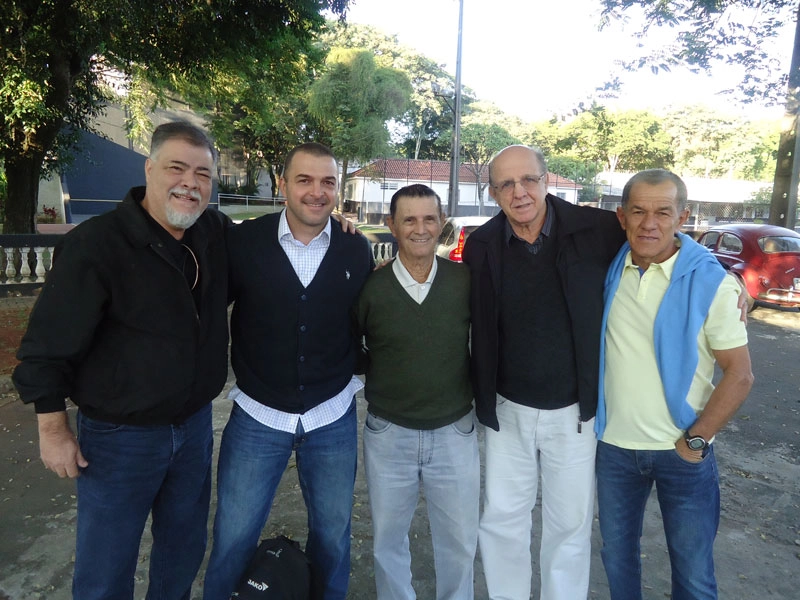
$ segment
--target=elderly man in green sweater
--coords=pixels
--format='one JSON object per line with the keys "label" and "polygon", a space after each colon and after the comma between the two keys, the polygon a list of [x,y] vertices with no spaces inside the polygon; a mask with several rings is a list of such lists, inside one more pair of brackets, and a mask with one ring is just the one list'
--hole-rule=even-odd
{"label": "elderly man in green sweater", "polygon": [[391,264],[370,274],[356,306],[357,327],[364,338],[368,359],[365,393],[369,408],[363,434],[364,458],[373,524],[375,573],[378,600],[413,598],[408,531],[423,483],[435,557],[437,600],[473,599],[473,565],[477,542],[479,506],[479,458],[469,375],[469,273],[467,267],[436,257],[435,251],[443,220],[440,197],[425,185],[411,185],[398,190],[391,199],[389,225],[398,243],[398,255]]}

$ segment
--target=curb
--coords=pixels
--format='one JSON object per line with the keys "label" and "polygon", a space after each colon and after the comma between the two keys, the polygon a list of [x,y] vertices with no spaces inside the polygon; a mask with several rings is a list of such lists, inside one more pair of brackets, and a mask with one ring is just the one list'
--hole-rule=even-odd
{"label": "curb", "polygon": [[19,399],[18,395],[15,389],[10,375],[0,375],[0,407],[1,407],[16,401]]}

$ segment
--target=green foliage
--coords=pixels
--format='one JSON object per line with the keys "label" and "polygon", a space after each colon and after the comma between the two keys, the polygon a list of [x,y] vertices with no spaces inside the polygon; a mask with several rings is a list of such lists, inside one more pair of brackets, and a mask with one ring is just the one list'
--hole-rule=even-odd
{"label": "green foliage", "polygon": [[761,187],[756,191],[752,192],[751,197],[747,202],[747,204],[762,205],[769,205],[771,201],[773,190],[771,186],[767,187]]}
{"label": "green foliage", "polygon": [[775,160],[779,136],[779,124],[775,122],[752,122],[739,117],[731,117],[701,106],[692,106],[671,111],[663,118],[664,128],[672,136],[676,168],[684,174],[708,177],[728,177],[761,180],[770,178],[775,169]]}
{"label": "green foliage", "polygon": [[482,201],[483,193],[488,183],[481,183],[480,178],[491,159],[497,152],[509,145],[520,143],[520,139],[511,133],[510,130],[521,131],[521,123],[518,119],[509,116],[504,113],[494,104],[483,102],[475,102],[469,108],[462,120],[463,124],[460,131],[461,155],[461,160],[472,174],[477,185],[478,198]]}
{"label": "green foliage", "polygon": [[[270,82],[282,82],[293,70],[281,68],[286,51],[311,45],[314,33],[325,23],[319,11],[326,8],[343,15],[349,0],[175,0],[158,4],[120,0],[4,0],[0,5],[0,153],[8,169],[8,203],[5,222],[7,232],[33,232],[38,178],[47,155],[67,150],[75,134],[61,135],[63,123],[69,123],[73,132],[88,128],[107,98],[101,75],[113,69],[132,77],[130,130],[135,133],[147,127],[142,117],[148,104],[159,99],[159,86],[175,77],[191,82],[206,82],[211,70],[222,72],[254,57],[272,67],[262,71]],[[153,95],[148,96],[141,80],[151,83]]]}
{"label": "green foliage", "polygon": [[[295,43],[284,48],[286,54],[280,61],[267,61],[252,57],[244,57],[233,67],[211,70],[207,82],[197,82],[175,77],[172,83],[178,93],[206,117],[210,130],[220,146],[230,151],[233,157],[245,165],[247,180],[245,187],[256,190],[258,175],[265,170],[270,176],[273,191],[277,191],[276,184],[281,162],[291,148],[300,143],[316,139],[318,131],[315,119],[307,111],[307,93],[315,72],[321,68],[324,58],[317,45],[305,46]],[[280,80],[275,79],[277,73],[281,73]]]}
{"label": "green foliage", "polygon": [[[400,155],[416,159],[449,159],[450,143],[453,124],[452,99],[455,83],[453,75],[445,72],[436,62],[413,49],[398,43],[396,36],[387,35],[371,26],[345,23],[329,23],[329,30],[321,37],[327,48],[339,47],[344,48],[365,49],[371,52],[377,66],[390,67],[406,73],[413,89],[406,110],[393,124],[400,139],[397,145]],[[465,112],[475,97],[470,88],[462,88],[462,105]]]}
{"label": "green foliage", "polygon": [[671,137],[662,129],[659,118],[645,111],[627,111],[616,113],[609,112],[604,107],[596,105],[562,127],[563,137],[554,143],[557,150],[589,162],[597,162],[604,165],[607,170],[612,171],[618,170],[633,171],[657,167],[669,167],[672,163]]}
{"label": "green foliage", "polygon": [[636,35],[641,39],[643,49],[653,29],[675,32],[671,41],[623,62],[623,66],[629,70],[648,69],[655,73],[684,65],[693,71],[711,71],[716,64],[725,63],[742,68],[743,80],[736,90],[729,90],[742,101],[775,104],[785,98],[788,76],[781,68],[771,45],[786,22],[794,22],[798,9],[796,0],[678,0],[667,2],[663,0],[602,0],[603,9],[602,16],[603,25],[607,26],[616,21],[628,22],[634,16],[640,17],[642,25]]}
{"label": "green foliage", "polygon": [[[322,141],[327,141],[337,155],[344,162],[343,173],[349,160],[359,160],[364,162],[387,153],[389,135],[386,124],[390,119],[400,117],[405,110],[412,90],[407,74],[392,68],[377,66],[372,53],[366,50],[333,48],[328,57],[325,72],[309,89],[309,111],[321,124]],[[341,189],[345,188],[343,176]]]}
{"label": "green foliage", "polygon": [[548,159],[548,171],[574,181],[582,186],[578,193],[578,202],[598,202],[601,198],[601,186],[596,183],[596,177],[601,170],[601,165],[597,162],[587,162],[574,156],[560,155],[551,155]]}

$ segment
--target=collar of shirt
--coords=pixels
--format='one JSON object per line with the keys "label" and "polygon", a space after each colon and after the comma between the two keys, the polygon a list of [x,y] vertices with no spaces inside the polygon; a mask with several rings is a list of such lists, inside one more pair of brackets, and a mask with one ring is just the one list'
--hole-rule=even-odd
{"label": "collar of shirt", "polygon": [[392,269],[399,283],[411,297],[418,303],[422,303],[427,295],[429,291],[437,271],[437,261],[435,255],[432,266],[425,282],[417,282],[411,275],[405,266],[398,255],[392,263]]}
{"label": "collar of shirt", "polygon": [[532,244],[523,239],[518,237],[514,232],[510,222],[506,218],[505,227],[505,238],[507,246],[512,239],[516,239],[523,243],[527,249],[535,254],[542,245],[542,236],[549,237],[551,234],[555,218],[554,211],[550,201],[547,197],[545,198],[546,208],[545,219],[540,234]]}
{"label": "collar of shirt", "polygon": [[669,281],[671,278],[680,249],[680,239],[675,236],[675,244],[678,249],[670,258],[660,263],[652,263],[647,271],[641,271],[639,267],[632,262],[632,258],[631,251],[629,250],[625,260],[625,269],[632,268],[638,270],[640,278],[646,273],[649,272],[651,268],[655,267],[655,270],[662,272],[665,278]]}
{"label": "collar of shirt", "polygon": [[306,245],[296,239],[292,233],[286,217],[286,209],[284,208],[280,215],[278,231],[279,242],[290,242],[295,245],[302,247],[310,247],[314,245],[320,244],[327,248],[330,242],[331,228],[331,224],[330,217],[327,221],[325,226],[321,232],[316,236]]}
{"label": "collar of shirt", "polygon": [[287,257],[302,285],[306,287],[310,284],[323,260],[330,245],[331,223],[329,218],[324,229],[306,245],[295,238],[290,230],[286,216],[285,208],[280,217],[278,231],[279,243]]}

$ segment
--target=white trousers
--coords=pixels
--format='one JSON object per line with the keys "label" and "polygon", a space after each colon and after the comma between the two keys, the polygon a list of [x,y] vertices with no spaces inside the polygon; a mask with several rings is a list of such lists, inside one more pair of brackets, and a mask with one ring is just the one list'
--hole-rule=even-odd
{"label": "white trousers", "polygon": [[523,406],[498,396],[497,414],[500,432],[485,428],[485,484],[484,507],[479,529],[479,544],[489,596],[492,600],[529,600],[532,572],[530,547],[531,543],[532,511],[536,502],[539,477],[542,483],[542,527],[540,559],[541,575],[541,600],[585,600],[588,593],[595,484],[594,470],[596,446],[593,421],[584,422],[578,434],[579,410],[577,404],[558,410],[539,410]]}

